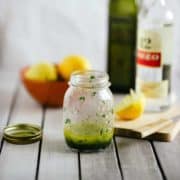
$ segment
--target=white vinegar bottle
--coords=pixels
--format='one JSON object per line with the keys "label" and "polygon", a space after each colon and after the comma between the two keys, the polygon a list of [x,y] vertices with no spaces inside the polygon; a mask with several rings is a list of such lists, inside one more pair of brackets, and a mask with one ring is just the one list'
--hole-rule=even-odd
{"label": "white vinegar bottle", "polygon": [[169,9],[167,5],[165,0],[144,0],[141,5],[141,9],[139,13],[138,22],[137,45],[137,56],[136,60],[137,64],[136,73],[136,90],[141,92],[145,95],[147,100],[146,111],[161,111],[169,107],[171,102],[171,75],[173,55],[174,34],[173,29],[174,24],[173,19],[173,13]]}

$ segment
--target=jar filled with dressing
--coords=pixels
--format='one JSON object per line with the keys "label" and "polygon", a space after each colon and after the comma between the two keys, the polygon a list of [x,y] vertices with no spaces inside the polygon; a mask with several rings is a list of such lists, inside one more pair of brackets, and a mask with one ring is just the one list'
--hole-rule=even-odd
{"label": "jar filled with dressing", "polygon": [[82,151],[92,151],[106,148],[110,144],[113,137],[113,96],[109,88],[110,84],[108,75],[104,72],[91,70],[87,71],[79,71],[72,74],[69,84],[70,85],[65,95],[64,100],[63,109],[64,131],[64,136],[67,144],[70,148]]}

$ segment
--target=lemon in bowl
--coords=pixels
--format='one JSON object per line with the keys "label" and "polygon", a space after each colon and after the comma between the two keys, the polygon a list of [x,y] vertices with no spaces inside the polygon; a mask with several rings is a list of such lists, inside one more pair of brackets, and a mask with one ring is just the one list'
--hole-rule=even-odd
{"label": "lemon in bowl", "polygon": [[33,65],[26,71],[25,76],[26,78],[30,80],[43,81],[43,82],[46,81],[56,81],[58,77],[55,65],[47,61],[42,60],[44,61],[37,62],[39,63]]}
{"label": "lemon in bowl", "polygon": [[125,96],[120,103],[115,106],[114,108],[114,112],[117,118],[121,120],[133,120],[139,117],[143,114],[145,106],[145,96],[141,93],[137,93],[132,90],[130,90],[130,94]]}
{"label": "lemon in bowl", "polygon": [[58,71],[61,76],[66,80],[68,81],[69,80],[72,73],[73,72],[78,70],[83,71],[83,70],[87,70],[91,69],[91,66],[89,62],[85,57],[78,55],[72,55],[65,57],[58,65]]}
{"label": "lemon in bowl", "polygon": [[44,106],[51,107],[61,107],[63,103],[64,94],[68,87],[68,83],[60,77],[58,75],[57,68],[56,64],[46,61],[44,61],[44,60],[30,66],[27,66],[21,69],[20,73],[20,77],[23,84],[28,93],[32,96],[34,100],[35,100],[40,104]]}

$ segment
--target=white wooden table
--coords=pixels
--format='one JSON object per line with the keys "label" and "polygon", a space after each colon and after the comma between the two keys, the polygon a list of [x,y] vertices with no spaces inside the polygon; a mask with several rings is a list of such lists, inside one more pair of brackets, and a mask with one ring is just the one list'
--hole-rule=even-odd
{"label": "white wooden table", "polygon": [[[0,72],[1,81],[0,90],[0,124],[1,128],[0,135],[0,180],[79,180],[140,180],[180,180],[180,159],[180,135],[172,143],[156,142],[152,142],[145,140],[138,140],[119,137],[115,137],[109,148],[102,152],[96,153],[76,153],[69,150],[64,141],[62,125],[62,109],[44,109],[35,102],[27,93],[24,89],[16,76],[9,73]],[[2,128],[6,125],[20,122],[27,123],[35,123],[40,125],[43,129],[43,137],[42,141],[28,145],[15,145],[8,143],[2,139]],[[118,98],[116,95],[116,101]]]}

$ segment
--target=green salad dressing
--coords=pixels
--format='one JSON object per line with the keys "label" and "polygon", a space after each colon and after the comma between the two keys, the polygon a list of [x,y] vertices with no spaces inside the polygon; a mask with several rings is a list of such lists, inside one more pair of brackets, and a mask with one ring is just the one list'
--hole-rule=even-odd
{"label": "green salad dressing", "polygon": [[108,146],[111,142],[113,135],[114,130],[113,129],[112,127],[109,127],[109,125],[105,123],[94,121],[89,121],[85,120],[87,121],[81,121],[75,124],[67,123],[64,128],[64,134],[66,142],[71,148],[73,148],[81,150],[93,150],[102,149]]}

